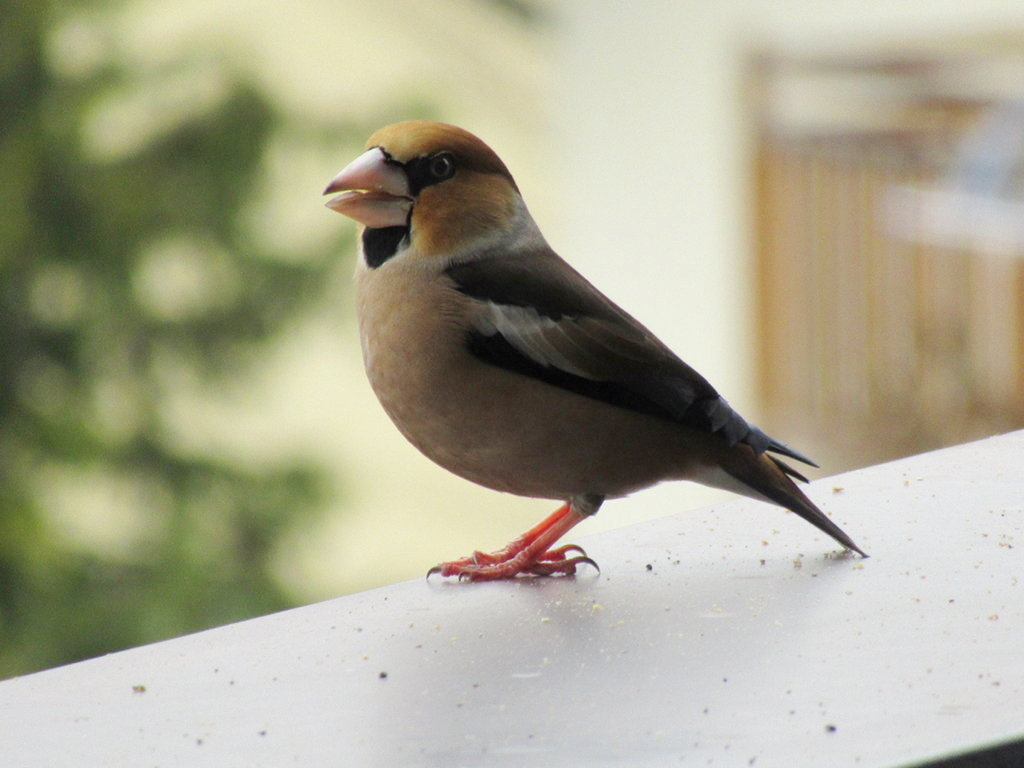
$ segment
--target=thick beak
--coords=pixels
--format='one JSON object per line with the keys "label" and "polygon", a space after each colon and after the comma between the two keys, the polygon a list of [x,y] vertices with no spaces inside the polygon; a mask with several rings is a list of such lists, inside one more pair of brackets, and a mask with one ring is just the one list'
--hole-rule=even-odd
{"label": "thick beak", "polygon": [[343,192],[324,204],[329,208],[353,219],[369,228],[378,228],[407,225],[412,202],[407,177],[399,165],[387,162],[384,152],[379,148],[372,148],[354,160],[335,176],[326,187],[324,194]]}

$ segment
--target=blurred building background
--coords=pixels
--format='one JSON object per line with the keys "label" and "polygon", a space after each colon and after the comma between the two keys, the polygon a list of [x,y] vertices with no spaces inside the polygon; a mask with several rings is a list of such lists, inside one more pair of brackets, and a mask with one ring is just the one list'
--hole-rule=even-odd
{"label": "blurred building background", "polygon": [[[862,3],[833,0],[645,2],[514,0],[356,0],[38,3],[15,0],[0,27],[0,167],[0,558],[0,675],[14,674],[417,575],[439,560],[501,545],[549,510],[551,503],[500,496],[446,475],[409,447],[382,414],[363,377],[351,303],[354,226],[321,206],[320,190],[377,126],[416,116],[458,123],[483,137],[506,160],[551,245],[703,373],[748,417],[819,459],[826,474],[1022,426],[1023,223],[1024,10],[1012,0]],[[722,494],[675,483],[606,506],[585,530],[593,531],[712,502]]]}
{"label": "blurred building background", "polygon": [[769,51],[750,60],[757,151],[754,180],[759,314],[770,321],[758,325],[759,393],[775,418],[822,444],[840,465],[872,463],[1018,427],[1024,422],[1024,105],[1024,61],[1019,30],[995,29],[943,37],[910,37],[900,43],[824,51]]}

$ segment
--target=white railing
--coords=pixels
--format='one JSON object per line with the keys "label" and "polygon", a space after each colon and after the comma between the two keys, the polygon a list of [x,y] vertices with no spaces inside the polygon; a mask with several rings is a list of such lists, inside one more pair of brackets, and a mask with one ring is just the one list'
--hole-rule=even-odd
{"label": "white railing", "polygon": [[579,539],[603,570],[575,577],[480,584],[406,582],[0,683],[0,764],[7,766],[596,766],[617,765],[892,766],[920,762],[1006,740],[1024,740],[1024,431],[818,481],[809,492],[873,557],[864,560],[837,552],[834,543],[791,514],[744,499]]}

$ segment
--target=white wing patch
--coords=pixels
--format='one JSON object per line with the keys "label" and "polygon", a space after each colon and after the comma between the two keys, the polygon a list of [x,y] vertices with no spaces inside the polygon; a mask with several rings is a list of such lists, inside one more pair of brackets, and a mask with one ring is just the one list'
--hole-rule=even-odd
{"label": "white wing patch", "polygon": [[566,332],[566,324],[573,323],[572,318],[567,317],[557,320],[541,315],[535,308],[498,304],[486,301],[483,311],[477,319],[477,329],[487,336],[499,334],[520,352],[536,363],[545,367],[554,367],[572,374],[587,378],[593,378],[592,373],[572,360],[571,356],[562,350],[577,348],[578,344]]}

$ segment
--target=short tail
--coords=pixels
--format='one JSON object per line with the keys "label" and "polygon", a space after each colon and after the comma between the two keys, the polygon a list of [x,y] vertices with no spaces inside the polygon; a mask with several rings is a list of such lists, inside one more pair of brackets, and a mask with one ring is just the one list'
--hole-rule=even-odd
{"label": "short tail", "polygon": [[751,450],[738,450],[734,448],[728,452],[728,460],[722,467],[728,474],[753,491],[751,495],[767,499],[794,512],[845,547],[864,557],[868,556],[847,534],[828,517],[797,487],[792,477],[806,482],[806,478],[783,461],[766,453],[757,455]]}

